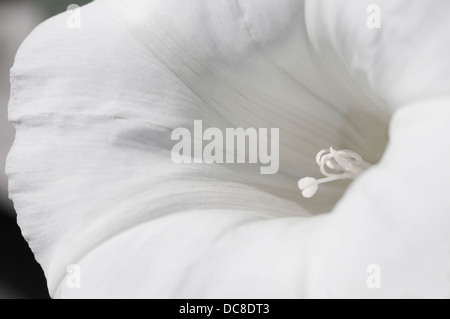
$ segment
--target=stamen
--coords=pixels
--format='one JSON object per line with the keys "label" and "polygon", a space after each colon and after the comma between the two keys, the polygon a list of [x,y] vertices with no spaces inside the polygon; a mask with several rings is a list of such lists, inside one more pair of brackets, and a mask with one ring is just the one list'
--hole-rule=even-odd
{"label": "stamen", "polygon": [[355,152],[350,150],[335,150],[332,148],[323,150],[318,153],[316,157],[316,161],[319,166],[320,171],[325,177],[321,179],[317,179],[310,177],[303,178],[298,182],[298,186],[305,198],[310,198],[314,196],[318,189],[318,185],[321,184],[339,180],[353,179],[364,170],[370,166],[370,164],[363,160],[361,156]]}

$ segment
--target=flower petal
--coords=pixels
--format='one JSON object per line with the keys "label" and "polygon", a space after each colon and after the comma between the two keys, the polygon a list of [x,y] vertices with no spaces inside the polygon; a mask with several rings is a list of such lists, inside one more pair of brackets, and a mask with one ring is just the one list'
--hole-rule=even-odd
{"label": "flower petal", "polygon": [[233,223],[239,223],[257,215],[261,220],[272,217],[311,216],[306,210],[286,198],[297,196],[297,189],[289,187],[289,179],[281,175],[268,179],[261,178],[258,167],[233,168],[215,165],[179,165],[172,163],[170,153],[172,143],[169,136],[175,127],[189,127],[198,115],[198,105],[205,103],[164,65],[116,23],[99,1],[83,9],[83,27],[78,30],[65,29],[65,16],[61,15],[45,23],[35,30],[20,49],[12,73],[12,95],[10,107],[10,119],[15,125],[17,132],[15,143],[9,155],[7,169],[10,180],[10,196],[14,201],[23,233],[44,269],[53,297],[62,282],[68,265],[78,263],[90,251],[105,241],[142,223],[171,214],[211,209],[244,212],[234,215]]}
{"label": "flower petal", "polygon": [[[448,100],[429,100],[417,105],[411,101],[440,91],[426,90],[409,100],[401,86],[391,92],[377,85],[384,77],[382,70],[373,71],[371,63],[352,70],[358,59],[341,53],[350,51],[345,37],[359,16],[345,5],[328,3],[332,16],[347,10],[350,18],[338,34],[331,33],[328,22],[341,26],[340,20],[324,14],[326,8],[308,1],[286,1],[275,11],[272,1],[185,4],[180,1],[105,0],[83,7],[83,27],[77,31],[65,28],[65,16],[56,17],[38,28],[20,49],[14,69],[10,117],[17,129],[16,141],[8,159],[10,194],[16,205],[22,230],[46,273],[52,297],[234,297],[398,296],[410,293],[414,296],[444,296],[448,285],[448,202],[443,181],[449,180],[449,172],[441,167],[450,155],[442,136],[447,136]],[[170,133],[176,127],[189,127],[199,118],[209,125],[222,128],[228,126],[281,127],[281,175],[261,178],[256,167],[231,165],[178,165],[170,162]],[[311,217],[312,213],[330,208],[344,187],[324,188],[322,201],[308,202],[300,197],[296,185],[299,176],[312,176],[316,151],[331,146],[353,149],[373,162],[381,155],[386,139],[385,128],[393,112],[390,146],[379,164],[358,178],[331,215]],[[379,263],[385,269],[387,290],[368,291],[365,280],[367,263]],[[82,289],[69,289],[64,278],[69,264],[78,264],[82,272]],[[351,45],[357,57],[368,50],[357,41]],[[415,5],[401,17],[416,17],[421,8]],[[383,69],[397,61],[386,58]],[[414,273],[418,274],[418,282],[408,282]],[[313,20],[324,24],[314,28]],[[385,79],[402,81],[392,75]],[[406,66],[401,75],[409,76]],[[429,209],[433,218],[422,212]],[[443,78],[430,76],[433,82]],[[420,188],[413,185],[418,177]]]}

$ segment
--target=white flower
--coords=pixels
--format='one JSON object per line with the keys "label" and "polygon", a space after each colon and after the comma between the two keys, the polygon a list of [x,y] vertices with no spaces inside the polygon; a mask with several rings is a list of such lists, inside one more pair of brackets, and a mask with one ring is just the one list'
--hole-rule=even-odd
{"label": "white flower", "polygon": [[[367,0],[255,0],[235,1],[98,0],[82,9],[81,29],[66,29],[66,15],[60,15],[37,28],[20,49],[12,73],[12,96],[9,113],[18,133],[7,163],[11,197],[14,201],[23,233],[44,269],[52,297],[449,297],[450,201],[449,195],[450,167],[450,84],[449,1],[381,0],[382,29],[367,28]],[[170,161],[170,133],[176,127],[188,127],[198,118],[212,127],[280,127],[280,172],[277,176],[259,175],[259,168],[247,165],[177,165]],[[323,184],[313,199],[303,199],[296,183],[303,176],[316,176],[315,153],[330,146],[336,149],[351,149],[374,165],[359,175],[344,195],[345,182]],[[382,289],[367,288],[368,265],[380,265]],[[66,284],[66,269],[77,264],[81,272],[80,290]]]}

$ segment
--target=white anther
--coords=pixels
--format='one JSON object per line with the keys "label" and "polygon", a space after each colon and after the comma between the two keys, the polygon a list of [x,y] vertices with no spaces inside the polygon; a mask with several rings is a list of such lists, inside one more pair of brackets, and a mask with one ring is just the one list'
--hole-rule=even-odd
{"label": "white anther", "polygon": [[353,151],[349,150],[335,150],[331,148],[328,150],[323,150],[318,153],[316,157],[316,161],[322,174],[327,177],[318,180],[314,178],[310,177],[303,178],[298,182],[298,186],[305,198],[312,198],[318,189],[318,185],[324,183],[340,180],[349,179],[353,179],[364,170],[370,166],[370,164],[364,161],[360,155]]}

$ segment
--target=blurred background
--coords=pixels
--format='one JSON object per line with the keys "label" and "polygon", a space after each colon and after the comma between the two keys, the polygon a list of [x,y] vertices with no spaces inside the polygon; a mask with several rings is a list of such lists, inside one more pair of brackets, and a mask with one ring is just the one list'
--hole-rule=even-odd
{"label": "blurred background", "polygon": [[67,7],[71,4],[84,5],[91,0],[0,0],[0,299],[29,298],[49,298],[45,279],[41,268],[34,258],[26,243],[21,235],[20,230],[16,224],[16,217],[13,206],[7,195],[7,181],[4,171],[6,157],[14,138],[14,129],[7,120],[7,109],[9,97],[9,71],[13,64],[15,54],[20,45],[27,36],[38,24],[52,16],[67,11]]}

